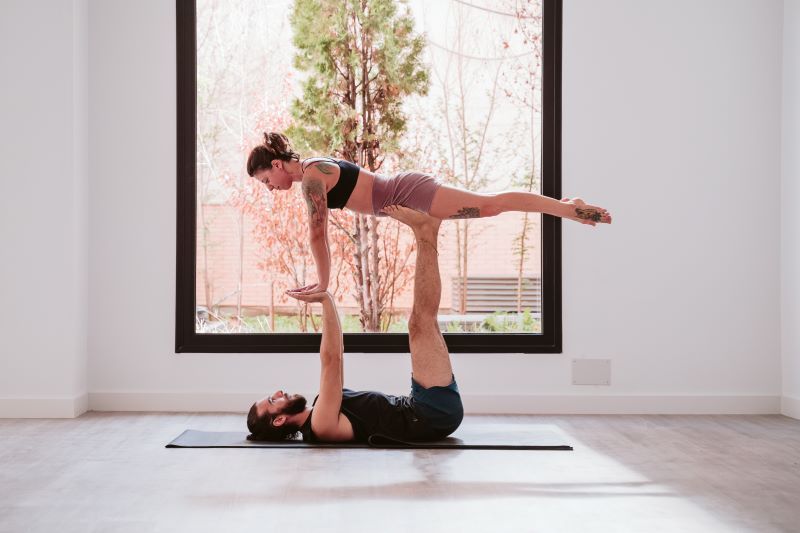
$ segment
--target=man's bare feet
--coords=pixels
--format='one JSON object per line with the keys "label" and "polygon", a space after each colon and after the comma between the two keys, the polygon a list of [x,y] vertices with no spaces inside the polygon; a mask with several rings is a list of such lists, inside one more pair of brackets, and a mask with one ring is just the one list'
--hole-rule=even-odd
{"label": "man's bare feet", "polygon": [[423,235],[435,235],[438,231],[441,220],[419,211],[398,205],[386,206],[382,211],[389,216],[411,227],[414,232]]}
{"label": "man's bare feet", "polygon": [[560,201],[575,207],[570,210],[570,214],[564,217],[565,218],[594,226],[599,222],[611,224],[612,220],[611,214],[606,209],[585,203],[581,198],[565,198]]}

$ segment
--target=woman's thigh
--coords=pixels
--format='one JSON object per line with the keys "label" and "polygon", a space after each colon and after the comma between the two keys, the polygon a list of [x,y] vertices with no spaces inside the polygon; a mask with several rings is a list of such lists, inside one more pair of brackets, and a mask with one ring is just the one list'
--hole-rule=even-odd
{"label": "woman's thigh", "polygon": [[429,215],[441,219],[477,218],[497,215],[499,211],[494,200],[494,195],[477,193],[472,192],[446,185],[442,185],[436,193],[431,204]]}

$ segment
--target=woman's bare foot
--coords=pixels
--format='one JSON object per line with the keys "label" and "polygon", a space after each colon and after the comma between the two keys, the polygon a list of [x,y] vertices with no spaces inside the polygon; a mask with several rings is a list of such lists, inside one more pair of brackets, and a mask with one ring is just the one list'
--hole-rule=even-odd
{"label": "woman's bare foot", "polygon": [[581,198],[565,198],[560,201],[575,207],[570,212],[571,214],[564,217],[585,224],[595,226],[598,222],[611,224],[612,220],[611,214],[606,209],[585,203]]}
{"label": "woman's bare foot", "polygon": [[398,205],[391,205],[383,209],[382,212],[395,219],[411,227],[414,232],[422,235],[437,234],[441,220],[419,211]]}

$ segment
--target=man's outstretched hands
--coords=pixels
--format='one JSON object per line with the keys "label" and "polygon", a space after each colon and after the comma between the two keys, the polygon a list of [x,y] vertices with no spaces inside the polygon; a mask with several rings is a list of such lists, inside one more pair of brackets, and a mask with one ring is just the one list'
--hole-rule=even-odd
{"label": "man's outstretched hands", "polygon": [[317,292],[302,292],[304,288],[300,288],[302,289],[288,290],[287,289],[286,294],[298,300],[309,303],[317,303],[333,297],[325,290]]}

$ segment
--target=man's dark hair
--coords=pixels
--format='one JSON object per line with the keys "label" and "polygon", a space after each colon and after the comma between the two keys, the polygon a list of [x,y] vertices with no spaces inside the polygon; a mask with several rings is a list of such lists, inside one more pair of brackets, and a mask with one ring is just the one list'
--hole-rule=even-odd
{"label": "man's dark hair", "polygon": [[280,426],[273,426],[274,417],[267,412],[259,418],[255,402],[250,409],[247,419],[247,424],[250,435],[247,436],[247,440],[254,441],[278,441],[296,438],[299,426],[287,423]]}

